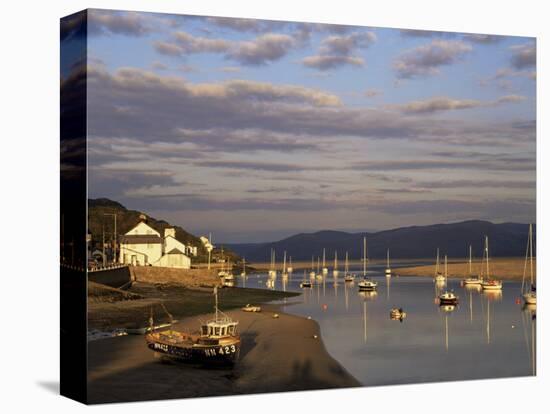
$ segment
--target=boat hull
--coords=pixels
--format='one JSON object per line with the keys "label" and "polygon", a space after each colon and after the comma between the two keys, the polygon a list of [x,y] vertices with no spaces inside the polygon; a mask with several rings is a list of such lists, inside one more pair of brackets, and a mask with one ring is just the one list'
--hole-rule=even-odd
{"label": "boat hull", "polygon": [[439,298],[439,304],[442,305],[456,305],[458,302],[458,298]]}
{"label": "boat hull", "polygon": [[527,304],[536,304],[536,294],[531,293],[527,293],[523,295],[524,302]]}
{"label": "boat hull", "polygon": [[156,340],[149,335],[146,339],[148,348],[162,356],[182,362],[193,363],[208,365],[233,365],[238,361],[240,350],[240,340],[236,340],[232,343],[211,345],[205,345],[195,344],[187,346],[172,344]]}

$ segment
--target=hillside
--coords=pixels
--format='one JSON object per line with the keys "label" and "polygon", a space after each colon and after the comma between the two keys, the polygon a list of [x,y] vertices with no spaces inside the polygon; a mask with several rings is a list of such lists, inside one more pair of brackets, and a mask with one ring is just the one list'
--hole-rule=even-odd
{"label": "hillside", "polygon": [[312,254],[316,257],[322,254],[322,249],[327,248],[327,259],[332,259],[336,249],[341,259],[347,250],[352,259],[359,259],[362,254],[362,238],[367,237],[369,258],[376,259],[384,258],[389,247],[393,258],[425,258],[434,256],[437,248],[450,257],[463,257],[467,255],[468,245],[472,245],[474,256],[481,256],[484,235],[489,235],[490,255],[496,257],[524,256],[528,229],[528,224],[509,223],[497,224],[486,221],[471,220],[457,223],[406,227],[372,233],[351,233],[335,231],[324,231],[298,234],[276,242],[252,244],[228,244],[232,250],[252,261],[261,262],[269,262],[270,249],[275,248],[278,258],[282,257],[282,252],[286,250],[293,260],[311,260]]}
{"label": "hillside", "polygon": [[[198,247],[198,255],[194,262],[203,262],[207,261],[207,253],[198,237],[188,232],[180,226],[175,226],[162,219],[157,219],[142,212],[128,209],[118,202],[104,198],[88,199],[88,225],[89,231],[92,235],[92,241],[94,245],[100,243],[102,239],[103,225],[105,230],[105,237],[106,241],[110,240],[114,231],[114,221],[112,216],[104,215],[116,213],[117,217],[117,234],[122,235],[126,233],[138,223],[140,214],[146,214],[147,216],[147,223],[162,235],[166,227],[174,227],[176,230],[176,238],[184,244],[190,244]],[[237,255],[224,247],[224,255],[231,260],[239,260]],[[213,259],[219,254],[219,249],[213,250]]]}

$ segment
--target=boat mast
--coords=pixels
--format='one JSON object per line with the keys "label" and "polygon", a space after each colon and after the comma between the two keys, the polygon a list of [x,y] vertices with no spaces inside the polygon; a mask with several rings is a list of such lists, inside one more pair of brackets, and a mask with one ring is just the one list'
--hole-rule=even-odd
{"label": "boat mast", "polygon": [[487,277],[490,277],[489,270],[489,249],[488,240],[488,236],[486,236],[485,243],[486,258],[487,262],[486,263]]}
{"label": "boat mast", "polygon": [[389,263],[389,247],[387,250],[387,268],[391,267],[390,266]]}
{"label": "boat mast", "polygon": [[436,276],[439,272],[439,248],[437,248],[436,262],[435,271]]}
{"label": "boat mast", "polygon": [[444,266],[445,278],[445,282],[447,282],[447,255],[445,255],[444,260]]}
{"label": "boat mast", "polygon": [[286,251],[284,251],[283,269],[283,273],[286,273]]}
{"label": "boat mast", "polygon": [[215,303],[215,319],[217,322],[218,318],[218,291],[217,286],[214,287]]}
{"label": "boat mast", "polygon": [[469,273],[471,276],[472,272],[472,247],[470,243],[469,248]]}
{"label": "boat mast", "polygon": [[323,260],[322,264],[323,270],[326,266],[325,255],[325,248],[323,248]]}
{"label": "boat mast", "polygon": [[334,270],[337,270],[337,265],[338,267],[337,260],[337,251],[335,251],[334,262]]}
{"label": "boat mast", "polygon": [[363,256],[363,276],[365,277],[367,273],[366,265],[367,257],[366,259],[367,244],[366,237],[364,237]]}
{"label": "boat mast", "polygon": [[530,224],[529,229],[529,238],[530,258],[530,274],[531,290],[533,287],[533,281],[534,283],[533,276],[533,239],[532,228],[532,224]]}
{"label": "boat mast", "polygon": [[348,257],[348,253],[346,250],[345,263],[345,274],[347,275],[349,270]]}

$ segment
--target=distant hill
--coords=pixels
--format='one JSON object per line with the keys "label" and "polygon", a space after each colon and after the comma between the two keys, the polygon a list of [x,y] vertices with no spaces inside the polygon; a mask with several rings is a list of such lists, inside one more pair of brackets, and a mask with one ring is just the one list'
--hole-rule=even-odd
{"label": "distant hill", "polygon": [[[168,227],[174,227],[176,230],[176,239],[185,244],[190,244],[198,247],[198,257],[194,260],[199,261],[207,261],[207,253],[198,237],[188,232],[180,226],[172,225],[164,220],[154,218],[143,212],[128,209],[118,202],[106,198],[88,199],[88,224],[92,237],[93,243],[101,243],[103,227],[105,225],[106,241],[110,240],[114,231],[113,216],[105,216],[105,213],[117,213],[117,235],[123,235],[140,222],[139,215],[144,213],[147,217],[147,223],[162,235],[164,234],[164,229]],[[224,256],[233,261],[239,260],[238,256],[224,246]],[[213,258],[219,254],[219,249],[213,250]]]}
{"label": "distant hill", "polygon": [[343,259],[347,250],[352,259],[359,259],[362,254],[362,239],[366,235],[368,246],[368,256],[372,259],[384,258],[389,247],[392,258],[425,258],[435,256],[436,248],[440,248],[441,254],[446,254],[450,257],[466,257],[470,243],[475,257],[481,257],[483,249],[483,239],[485,235],[489,236],[490,255],[496,257],[523,256],[525,251],[528,229],[528,224],[510,223],[496,224],[486,221],[472,220],[457,223],[404,227],[385,231],[365,233],[352,233],[336,231],[321,231],[313,233],[301,233],[276,242],[249,244],[227,244],[233,251],[251,261],[269,262],[271,248],[276,249],[278,261],[285,250],[295,260],[311,260],[312,255],[316,257],[322,254],[322,250],[326,247],[327,259],[333,260],[334,250],[338,251],[339,258]]}

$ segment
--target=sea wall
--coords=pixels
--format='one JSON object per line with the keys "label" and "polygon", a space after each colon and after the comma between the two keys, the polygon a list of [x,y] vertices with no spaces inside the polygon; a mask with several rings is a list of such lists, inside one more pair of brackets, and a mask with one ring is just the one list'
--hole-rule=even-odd
{"label": "sea wall", "polygon": [[98,270],[88,271],[88,280],[94,282],[116,288],[119,288],[127,284],[131,281],[131,272],[128,266],[123,266],[119,267],[109,268]]}
{"label": "sea wall", "polygon": [[129,270],[133,281],[138,281],[152,283],[173,283],[182,284],[186,286],[213,286],[219,283],[218,271],[215,269],[184,269],[160,267],[148,266],[130,266]]}

